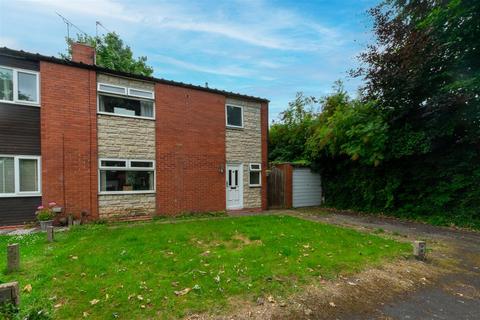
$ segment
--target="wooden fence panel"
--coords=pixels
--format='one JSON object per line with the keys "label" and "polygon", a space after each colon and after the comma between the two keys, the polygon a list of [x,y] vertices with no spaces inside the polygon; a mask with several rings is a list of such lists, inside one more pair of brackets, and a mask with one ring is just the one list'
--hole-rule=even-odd
{"label": "wooden fence panel", "polygon": [[285,174],[284,170],[278,169],[280,168],[273,167],[270,172],[267,178],[268,186],[268,204],[269,208],[284,208],[285,204]]}

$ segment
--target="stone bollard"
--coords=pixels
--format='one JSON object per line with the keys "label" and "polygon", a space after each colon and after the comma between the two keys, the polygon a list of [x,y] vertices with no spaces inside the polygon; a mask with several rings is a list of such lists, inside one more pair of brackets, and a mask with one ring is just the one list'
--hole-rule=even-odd
{"label": "stone bollard", "polygon": [[48,242],[53,242],[54,240],[54,227],[52,226],[48,226],[47,229],[47,238]]}
{"label": "stone bollard", "polygon": [[18,271],[20,268],[20,264],[19,245],[17,244],[9,244],[7,248],[7,272],[11,272]]}
{"label": "stone bollard", "polygon": [[416,259],[417,258],[419,260],[425,260],[426,256],[426,242],[424,241],[414,241],[413,246],[413,253]]}
{"label": "stone bollard", "polygon": [[68,215],[68,227],[71,227],[73,224],[73,215],[69,214],[71,215]]}
{"label": "stone bollard", "polygon": [[20,302],[19,295],[19,291],[18,282],[8,282],[10,283],[6,283],[0,284],[0,305],[8,303],[10,303],[16,306],[18,306]]}

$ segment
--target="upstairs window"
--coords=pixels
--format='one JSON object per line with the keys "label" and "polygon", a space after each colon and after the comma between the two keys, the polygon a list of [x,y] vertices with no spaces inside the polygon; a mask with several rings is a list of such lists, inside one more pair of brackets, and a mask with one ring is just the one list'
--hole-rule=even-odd
{"label": "upstairs window", "polygon": [[231,105],[226,105],[226,121],[227,127],[239,128],[243,128],[243,107],[239,106]]}
{"label": "upstairs window", "polygon": [[40,165],[40,157],[34,156],[0,156],[0,197],[29,196],[40,196],[40,174],[41,170]]}
{"label": "upstairs window", "polygon": [[39,76],[37,72],[17,69],[1,66],[0,67],[0,101],[3,102],[39,105]]}
{"label": "upstairs window", "polygon": [[99,82],[98,87],[99,94],[98,99],[98,113],[110,114],[127,117],[132,117],[150,119],[154,119],[154,92],[150,91],[124,87]]}
{"label": "upstairs window", "polygon": [[134,117],[153,118],[153,101],[142,100],[138,99],[133,99],[121,97],[105,95],[99,95],[99,111],[105,113]]}

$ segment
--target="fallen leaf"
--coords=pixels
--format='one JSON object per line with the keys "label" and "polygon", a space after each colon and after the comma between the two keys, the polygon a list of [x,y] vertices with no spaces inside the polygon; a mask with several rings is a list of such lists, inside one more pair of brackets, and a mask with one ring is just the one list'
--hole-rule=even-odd
{"label": "fallen leaf", "polygon": [[87,274],[82,272],[81,275],[83,277],[87,276],[85,275]]}
{"label": "fallen leaf", "polygon": [[62,305],[62,303],[57,303],[59,304],[54,305],[54,308],[60,308]]}
{"label": "fallen leaf", "polygon": [[78,258],[78,256],[71,256],[69,257],[73,260],[77,260]]}
{"label": "fallen leaf", "polygon": [[141,305],[141,308],[144,309],[147,307],[145,305]]}
{"label": "fallen leaf", "polygon": [[273,297],[273,295],[272,297],[271,295],[267,297],[268,302],[271,303],[275,303],[275,301]]}
{"label": "fallen leaf", "polygon": [[85,312],[83,312],[83,317],[85,318],[89,316],[89,313]]}
{"label": "fallen leaf", "polygon": [[137,299],[141,301],[145,299],[143,297],[142,295],[137,295]]}
{"label": "fallen leaf", "polygon": [[178,291],[174,291],[175,295],[180,296],[182,296],[188,294],[191,290],[191,288],[185,288],[185,289]]}
{"label": "fallen leaf", "polygon": [[92,305],[96,305],[99,301],[98,299],[94,299],[90,301],[91,306]]}
{"label": "fallen leaf", "polygon": [[330,302],[329,305],[332,307],[336,307],[335,303],[334,302]]}
{"label": "fallen leaf", "polygon": [[27,284],[23,289],[24,292],[26,292],[30,293],[32,290],[32,286],[31,284]]}
{"label": "fallen leaf", "polygon": [[352,282],[348,281],[347,283],[352,286],[356,286],[356,284]]}

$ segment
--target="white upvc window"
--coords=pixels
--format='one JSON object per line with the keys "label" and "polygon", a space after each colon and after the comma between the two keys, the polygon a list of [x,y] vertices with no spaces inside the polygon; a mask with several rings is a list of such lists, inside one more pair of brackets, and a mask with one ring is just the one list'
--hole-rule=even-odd
{"label": "white upvc window", "polygon": [[155,115],[154,92],[146,90],[103,83],[98,83],[97,87],[98,95],[98,105],[97,112],[100,114],[104,114],[127,117],[146,119],[155,119]]}
{"label": "white upvc window", "polygon": [[16,197],[41,196],[41,158],[37,156],[1,155],[0,156],[0,197]]}
{"label": "white upvc window", "polygon": [[127,93],[127,88],[125,87],[114,85],[102,83],[98,83],[98,85],[97,90],[103,92],[117,94],[126,95]]}
{"label": "white upvc window", "polygon": [[250,163],[249,166],[249,186],[252,187],[260,187],[261,185],[261,164],[259,163]]}
{"label": "white upvc window", "polygon": [[152,91],[142,90],[134,88],[128,88],[128,95],[130,96],[143,98],[150,99],[154,99],[154,92]]}
{"label": "white upvc window", "polygon": [[151,193],[155,193],[155,161],[151,160],[111,159],[104,158],[99,160],[99,194],[130,194]]}
{"label": "white upvc window", "polygon": [[225,108],[226,109],[225,114],[226,112],[226,126],[232,128],[242,128],[244,127],[243,120],[243,106],[234,105],[230,104],[227,104]]}
{"label": "white upvc window", "polygon": [[19,104],[38,106],[40,105],[40,92],[39,73],[34,71],[8,67],[0,65],[0,102]]}

